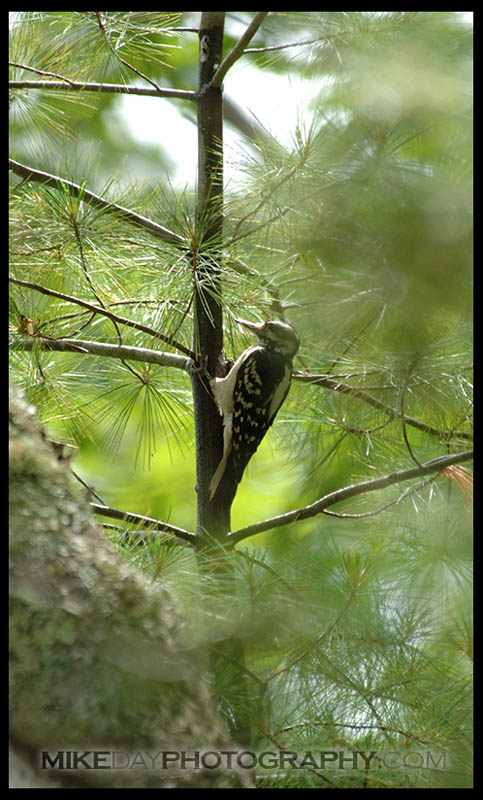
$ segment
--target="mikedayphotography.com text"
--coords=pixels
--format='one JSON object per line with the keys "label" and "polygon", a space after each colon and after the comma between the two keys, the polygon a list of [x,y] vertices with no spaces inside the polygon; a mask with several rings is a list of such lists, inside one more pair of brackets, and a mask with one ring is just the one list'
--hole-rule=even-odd
{"label": "mikedayphotography.com text", "polygon": [[39,754],[40,768],[44,770],[67,771],[86,770],[152,770],[187,769],[191,770],[240,769],[286,770],[299,769],[337,770],[410,769],[420,769],[443,770],[447,768],[445,752],[417,750],[379,752],[370,750],[318,750],[302,752],[288,751],[215,750],[195,751],[165,750],[128,752],[123,750],[42,750]]}

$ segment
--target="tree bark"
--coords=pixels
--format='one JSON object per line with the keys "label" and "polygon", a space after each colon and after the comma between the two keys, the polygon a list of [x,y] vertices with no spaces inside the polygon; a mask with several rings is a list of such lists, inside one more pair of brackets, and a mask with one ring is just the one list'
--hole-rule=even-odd
{"label": "tree bark", "polygon": [[[237,749],[217,713],[211,690],[204,678],[206,659],[201,647],[193,641],[170,593],[124,561],[95,524],[87,500],[70,481],[68,469],[43,437],[32,409],[15,390],[11,397],[10,522],[10,636],[11,690],[10,731],[12,738],[15,788],[42,788],[48,772],[39,772],[40,751],[121,751],[134,755],[138,752],[182,751],[189,755],[196,751]],[[55,779],[68,779],[75,787],[126,788],[249,788],[249,771],[196,769],[191,761],[185,769],[171,761],[167,769],[153,768],[54,770]]]}
{"label": "tree bark", "polygon": [[[221,296],[221,250],[223,226],[223,132],[222,89],[210,87],[211,78],[222,59],[225,12],[202,12],[199,32],[200,44],[198,102],[198,158],[197,237],[193,247],[194,311],[195,322],[193,350],[212,375],[223,373],[222,353],[223,335]],[[223,442],[221,419],[205,381],[196,373],[193,377],[193,394],[196,442],[197,484],[197,531],[201,544],[222,538],[230,528],[230,505],[221,501],[211,502],[209,498],[209,483],[222,456]]]}
{"label": "tree bark", "polygon": [[[195,309],[194,352],[212,375],[222,376],[226,373],[223,352],[223,326],[221,296],[221,262],[223,227],[223,122],[222,87],[213,87],[209,84],[223,58],[224,12],[203,12],[201,16],[198,103],[198,211],[197,216],[199,240],[194,255]],[[219,542],[223,543],[230,528],[230,508],[237,487],[227,482],[226,489],[217,492],[214,501],[209,500],[209,484],[223,453],[223,434],[222,421],[214,402],[203,381],[196,373],[193,378],[193,391],[196,445],[197,479],[197,533],[201,552],[199,562],[201,573],[208,573],[211,599],[215,607],[227,602],[227,587],[231,586],[234,578],[232,561],[222,558],[209,558],[209,551],[217,551]],[[211,659],[216,690],[229,709],[226,716],[232,735],[244,745],[250,742],[252,721],[245,689],[244,654],[243,644],[237,637],[219,641]],[[231,683],[224,680],[228,671],[231,675]]]}

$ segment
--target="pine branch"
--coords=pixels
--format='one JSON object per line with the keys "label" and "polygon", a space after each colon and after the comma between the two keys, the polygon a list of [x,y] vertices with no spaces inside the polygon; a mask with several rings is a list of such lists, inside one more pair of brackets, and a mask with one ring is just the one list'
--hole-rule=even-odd
{"label": "pine branch", "polygon": [[173,367],[188,371],[192,361],[186,357],[171,353],[153,350],[148,348],[115,344],[79,339],[46,338],[39,336],[33,336],[29,338],[17,339],[11,343],[12,350],[21,351],[31,351],[35,347],[39,346],[41,350],[80,353],[84,353],[101,356],[155,364],[160,366]]}
{"label": "pine branch", "polygon": [[[56,80],[13,80],[9,82],[9,89],[38,89],[56,91],[77,91],[125,94],[136,96],[159,97],[184,100],[196,103],[198,98],[196,92],[185,90],[158,87],[157,89],[148,87],[119,84],[74,81],[61,75],[36,69],[25,65],[8,62],[13,66],[32,71],[41,75],[58,79]],[[260,140],[258,139],[270,140],[270,136],[257,122],[255,118],[250,118],[230,97],[224,97],[223,110],[225,120],[250,139]]]}
{"label": "pine branch", "polygon": [[191,350],[175,340],[171,337],[133,320],[118,315],[108,310],[83,300],[80,298],[56,291],[35,283],[9,276],[9,279],[12,283],[26,287],[46,295],[55,297],[62,300],[81,306],[110,319],[116,322],[143,332],[172,346],[178,351],[183,353],[194,361],[195,357]]}
{"label": "pine branch", "polygon": [[[159,520],[142,515],[124,511],[110,507],[92,503],[89,504],[95,514],[102,516],[117,519],[136,524],[142,527],[149,528],[153,533],[158,532],[172,534],[183,541],[193,543],[197,540],[195,534],[178,527],[163,522]],[[132,534],[137,535],[136,530]]]}
{"label": "pine branch", "polygon": [[14,89],[38,89],[56,91],[78,91],[112,93],[126,94],[140,96],[162,97],[176,99],[188,100],[194,102],[196,101],[196,94],[192,91],[181,90],[156,87],[158,88],[152,88],[119,84],[73,81],[67,78],[63,78],[57,81],[47,80],[15,80],[9,81],[9,88]]}
{"label": "pine branch", "polygon": [[226,74],[230,68],[243,53],[246,46],[253,37],[263,21],[269,12],[257,12],[257,13],[237,43],[227,55],[217,69],[211,81],[211,87],[220,87]]}
{"label": "pine branch", "polygon": [[357,397],[373,407],[383,411],[391,416],[389,418],[399,418],[404,420],[405,424],[409,425],[431,435],[444,440],[448,440],[452,438],[458,438],[472,441],[472,435],[464,431],[446,431],[438,429],[425,423],[411,417],[406,416],[401,410],[393,407],[379,400],[371,395],[366,391],[362,389],[350,386],[327,376],[294,371],[292,376],[294,380],[318,386],[351,395]]}
{"label": "pine branch", "polygon": [[117,214],[128,221],[147,230],[155,236],[172,245],[186,247],[186,241],[175,233],[153,221],[115,203],[108,201],[79,185],[60,177],[29,167],[9,158],[9,167],[13,172],[26,180],[37,182],[58,189],[62,183],[75,197],[79,197],[88,204]]}
{"label": "pine branch", "polygon": [[374,491],[378,491],[407,480],[438,472],[451,465],[472,460],[474,451],[465,451],[451,455],[439,457],[417,467],[398,471],[382,477],[343,487],[327,494],[315,502],[304,507],[254,524],[229,534],[229,540],[232,546],[249,537],[261,532],[286,525],[301,520],[313,517],[324,512],[330,506],[347,499]]}

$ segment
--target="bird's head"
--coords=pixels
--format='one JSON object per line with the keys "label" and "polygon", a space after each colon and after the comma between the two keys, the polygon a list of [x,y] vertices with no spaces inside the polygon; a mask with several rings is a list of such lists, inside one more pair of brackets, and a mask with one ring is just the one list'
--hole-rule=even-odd
{"label": "bird's head", "polygon": [[295,329],[285,322],[274,320],[258,323],[254,323],[239,319],[234,320],[254,333],[260,341],[263,346],[269,349],[288,357],[293,358],[297,352],[300,346],[300,341]]}

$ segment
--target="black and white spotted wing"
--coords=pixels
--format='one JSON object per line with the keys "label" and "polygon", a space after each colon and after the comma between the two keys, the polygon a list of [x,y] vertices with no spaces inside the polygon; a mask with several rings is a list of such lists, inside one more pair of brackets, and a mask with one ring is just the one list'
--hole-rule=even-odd
{"label": "black and white spotted wing", "polygon": [[250,459],[257,449],[268,429],[271,425],[289,390],[291,381],[291,368],[287,363],[287,359],[275,353],[268,353],[263,347],[255,347],[246,360],[240,367],[234,389],[234,399],[232,425],[231,458],[236,479],[239,482]]}

